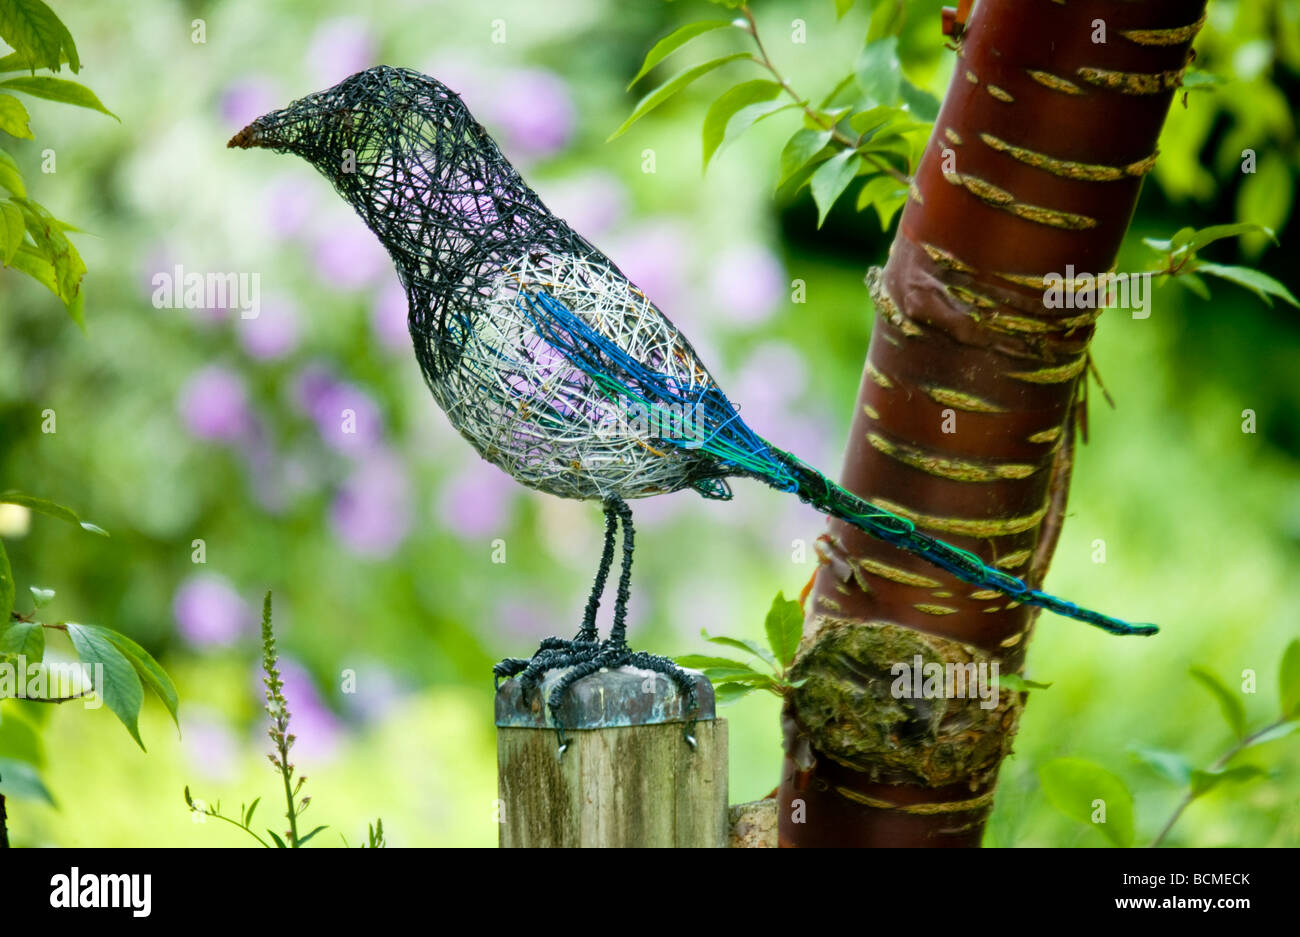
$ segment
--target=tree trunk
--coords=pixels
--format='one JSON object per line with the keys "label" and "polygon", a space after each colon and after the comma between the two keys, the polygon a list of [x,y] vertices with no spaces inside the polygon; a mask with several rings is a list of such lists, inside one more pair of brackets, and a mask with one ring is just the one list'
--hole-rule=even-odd
{"label": "tree trunk", "polygon": [[[1056,544],[1067,498],[1075,431],[1097,309],[1046,307],[1043,276],[1110,272],[1204,13],[1204,1],[980,0],[958,44],[956,71],[918,171],[886,267],[867,276],[877,311],[842,475],[843,486],[1036,586],[1042,582]],[[998,663],[1002,673],[1020,672],[1035,611],[969,585],[834,519],[818,542],[821,564],[812,582],[796,675],[807,679],[783,710],[786,756],[779,799],[782,846],[978,846],[992,805],[998,768],[1011,743],[1024,703],[1023,695],[1003,691],[992,709],[975,699],[897,699],[890,693],[895,662]],[[1083,595],[1080,604],[1104,607],[1103,597]]]}

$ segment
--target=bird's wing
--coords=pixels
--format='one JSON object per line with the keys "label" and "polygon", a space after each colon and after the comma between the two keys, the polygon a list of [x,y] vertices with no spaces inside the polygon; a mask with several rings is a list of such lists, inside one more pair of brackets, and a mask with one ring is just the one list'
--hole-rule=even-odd
{"label": "bird's wing", "polygon": [[[655,436],[666,445],[699,453],[727,474],[789,474],[768,443],[747,427],[681,332],[650,300],[598,252],[586,256],[534,251],[507,269],[502,283],[516,295],[515,304],[546,343],[584,373],[606,398],[667,418],[671,432]],[[710,496],[724,496],[706,485],[700,492]]]}

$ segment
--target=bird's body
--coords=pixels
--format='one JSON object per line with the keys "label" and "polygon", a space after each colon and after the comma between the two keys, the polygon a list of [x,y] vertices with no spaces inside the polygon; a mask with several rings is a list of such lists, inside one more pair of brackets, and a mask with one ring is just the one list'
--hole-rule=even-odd
{"label": "bird's body", "polygon": [[[433,79],[405,69],[378,66],[254,121],[229,143],[296,153],[313,163],[351,203],[390,253],[407,294],[411,337],[427,385],[456,428],[482,456],[524,484],[556,496],[602,501],[607,519],[605,551],[582,628],[575,640],[549,639],[532,659],[505,661],[496,671],[533,682],[550,666],[574,668],[552,697],[552,705],[568,683],[600,667],[629,662],[661,670],[686,687],[672,662],[628,650],[623,635],[631,551],[630,499],[692,488],[708,498],[730,498],[729,477],[750,477],[796,496],[946,570],[963,581],[1120,633],[1152,633],[1153,626],[1133,626],[1030,588],[1020,580],[918,530],[913,522],[866,502],[750,431],[680,330],[603,254],[547,209],[453,92]],[[612,558],[615,524],[624,525],[624,561],[611,639],[598,643],[593,618]]]}

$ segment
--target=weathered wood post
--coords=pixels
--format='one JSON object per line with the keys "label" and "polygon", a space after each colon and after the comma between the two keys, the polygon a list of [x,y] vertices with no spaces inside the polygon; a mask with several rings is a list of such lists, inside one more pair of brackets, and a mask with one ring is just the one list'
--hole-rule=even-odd
{"label": "weathered wood post", "polygon": [[561,756],[545,704],[551,688],[566,671],[551,671],[539,689],[523,695],[515,678],[502,683],[496,697],[501,847],[726,847],[728,834],[727,722],[716,718],[713,688],[703,675],[695,676],[700,712],[693,733],[697,743],[694,749],[684,740],[684,702],[673,682],[661,674],[628,666],[593,674],[575,682],[566,693],[561,714],[568,746]]}

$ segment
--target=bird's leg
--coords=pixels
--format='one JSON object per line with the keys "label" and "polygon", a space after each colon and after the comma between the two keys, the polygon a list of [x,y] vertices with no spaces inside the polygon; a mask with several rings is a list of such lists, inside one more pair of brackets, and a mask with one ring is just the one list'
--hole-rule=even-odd
{"label": "bird's leg", "polygon": [[630,507],[621,498],[613,497],[607,503],[617,515],[622,524],[623,538],[622,546],[623,554],[614,610],[614,618],[609,640],[610,646],[626,648],[626,624],[627,604],[630,592],[630,583],[631,569],[634,547],[634,532]]}
{"label": "bird's leg", "polygon": [[[605,528],[605,536],[601,560],[585,611],[581,629],[575,639],[577,642],[595,643],[598,637],[596,622],[597,613],[613,560],[614,546],[619,516],[615,499],[609,499],[604,502]],[[621,500],[617,500],[617,504],[622,504]]]}
{"label": "bird's leg", "polygon": [[525,690],[535,687],[547,670],[568,666],[575,660],[580,660],[584,649],[593,654],[598,646],[596,616],[613,560],[614,544],[619,516],[617,505],[624,503],[616,498],[605,501],[604,509],[606,522],[604,547],[581,627],[575,638],[571,640],[553,636],[543,639],[537,651],[531,659],[507,658],[493,666],[494,688],[499,688],[500,680],[518,675]]}

